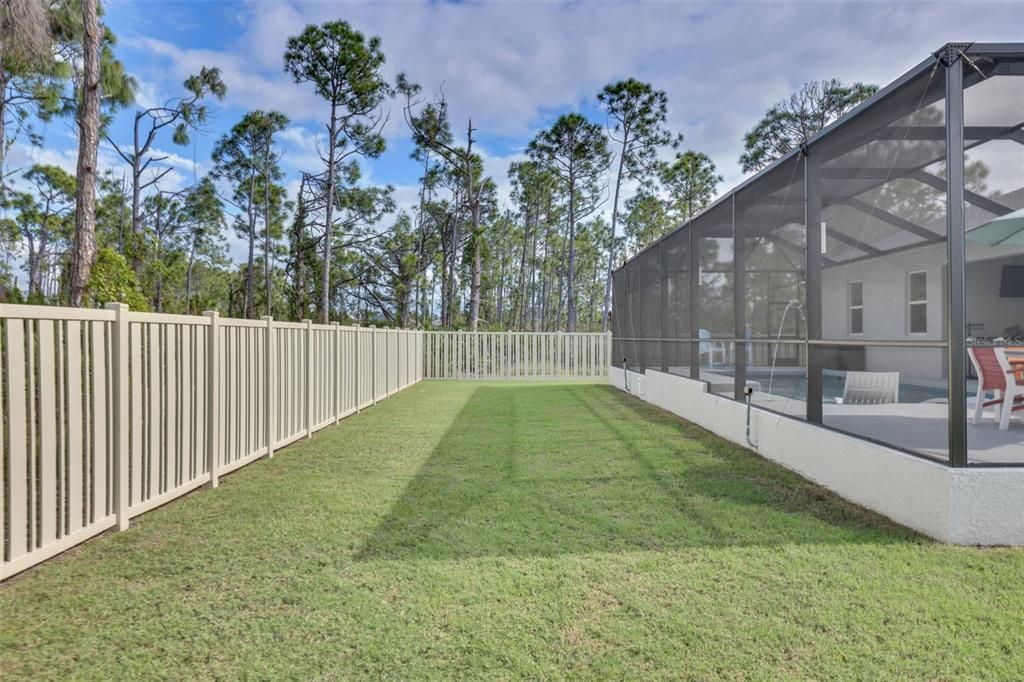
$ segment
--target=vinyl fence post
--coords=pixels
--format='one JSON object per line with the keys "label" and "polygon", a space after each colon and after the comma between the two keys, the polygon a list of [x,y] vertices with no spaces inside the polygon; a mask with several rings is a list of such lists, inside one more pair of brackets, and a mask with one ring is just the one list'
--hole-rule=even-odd
{"label": "vinyl fence post", "polygon": [[220,400],[219,363],[219,313],[215,311],[205,311],[203,315],[209,318],[206,354],[207,358],[206,411],[205,425],[207,430],[206,437],[207,462],[210,476],[209,484],[211,488],[217,488],[219,484],[218,467],[219,469],[218,444],[219,426],[217,422]]}
{"label": "vinyl fence post", "polygon": [[339,419],[339,413],[341,409],[340,390],[341,383],[339,379],[341,361],[340,363],[341,337],[340,326],[338,322],[334,322],[333,336],[333,354],[332,361],[328,364],[334,369],[332,378],[333,392],[333,401],[334,423],[338,423]]}
{"label": "vinyl fence post", "polygon": [[313,394],[312,359],[312,320],[306,319],[302,321],[305,323],[305,372],[306,386],[305,405],[306,427],[306,439],[311,438],[313,431],[313,421],[312,398]]}
{"label": "vinyl fence post", "polygon": [[265,358],[265,398],[264,402],[265,410],[265,434],[267,453],[267,458],[272,458],[274,453],[274,443],[273,439],[275,431],[273,421],[275,410],[273,404],[276,393],[276,387],[273,375],[274,363],[273,319],[271,315],[260,318],[266,323]]}
{"label": "vinyl fence post", "polygon": [[360,339],[361,333],[359,324],[355,322],[354,360],[353,364],[354,368],[355,396],[355,409],[358,414],[361,411],[360,370]]}
{"label": "vinyl fence post", "polygon": [[385,326],[384,331],[384,340],[385,376],[385,397],[389,397],[391,394],[390,369],[391,362],[390,349],[390,328]]}
{"label": "vinyl fence post", "polygon": [[613,339],[611,331],[607,331],[606,335],[604,351],[601,358],[602,366],[601,375],[605,377],[610,377],[611,355],[611,351]]}
{"label": "vinyl fence post", "polygon": [[377,366],[377,329],[374,324],[371,333],[371,385],[372,403],[374,406],[377,402],[377,381],[378,377]]}
{"label": "vinyl fence post", "polygon": [[118,530],[123,531],[129,527],[129,360],[129,334],[128,305],[121,303],[108,303],[105,307],[115,313],[115,319],[113,325],[113,373],[113,445],[115,473],[114,499]]}

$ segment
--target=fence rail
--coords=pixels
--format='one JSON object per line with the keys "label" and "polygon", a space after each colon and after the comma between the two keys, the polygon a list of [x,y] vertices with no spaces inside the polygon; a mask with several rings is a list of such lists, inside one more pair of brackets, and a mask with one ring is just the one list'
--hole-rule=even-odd
{"label": "fence rail", "polygon": [[255,320],[223,319],[213,312],[198,316],[137,313],[118,303],[102,310],[0,305],[0,537],[0,581],[111,528],[127,529],[130,519],[204,485],[215,487],[222,476],[383,399],[423,379],[423,332]]}
{"label": "fence rail", "polygon": [[603,379],[607,377],[611,358],[611,334],[600,333],[529,332],[425,332],[424,378],[467,380],[482,379],[527,380]]}

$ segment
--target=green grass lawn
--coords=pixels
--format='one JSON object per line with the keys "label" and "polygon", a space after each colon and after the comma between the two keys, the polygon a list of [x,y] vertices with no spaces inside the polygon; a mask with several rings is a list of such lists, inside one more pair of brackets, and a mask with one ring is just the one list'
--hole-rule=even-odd
{"label": "green grass lawn", "polygon": [[0,586],[0,677],[9,678],[463,678],[847,678],[886,679],[1021,678],[1024,674],[1024,551],[943,547],[889,523],[719,438],[606,386],[573,384],[484,384],[427,382],[224,479],[218,491],[204,490],[136,519],[128,532],[105,535]]}

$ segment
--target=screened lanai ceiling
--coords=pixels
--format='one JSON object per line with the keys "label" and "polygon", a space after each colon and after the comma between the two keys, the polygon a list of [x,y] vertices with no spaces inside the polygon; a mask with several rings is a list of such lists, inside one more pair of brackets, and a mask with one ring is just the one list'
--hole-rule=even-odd
{"label": "screened lanai ceiling", "polygon": [[[820,169],[822,206],[827,217],[825,267],[871,258],[943,242],[946,231],[945,124],[942,80],[933,69],[907,84],[901,93],[876,108],[879,113],[854,120],[818,147],[825,157]],[[965,66],[965,93],[974,93],[966,97],[965,151],[967,158],[965,193],[968,215],[967,230],[1021,207],[1021,187],[1001,188],[995,195],[985,192],[985,179],[990,170],[982,158],[985,151],[998,144],[1024,145],[1024,107],[1005,106],[1020,93],[999,93],[994,81],[1008,72],[1008,66],[978,57]],[[1019,160],[1020,148],[1004,152]],[[1024,62],[1015,62],[1010,71],[1019,71]],[[972,125],[972,119],[983,119],[986,124]],[[1019,84],[1008,81],[1003,86],[1019,88]],[[971,108],[972,102],[986,106]]]}
{"label": "screened lanai ceiling", "polygon": [[[806,182],[817,182],[824,225],[823,268],[828,268],[946,242],[946,210],[944,82],[938,60],[929,65],[925,63],[878,94],[873,99],[809,142],[816,164],[808,168]],[[1018,164],[1024,144],[1024,86],[1016,76],[1024,74],[1024,55],[991,56],[981,53],[968,56],[964,66],[966,179],[965,188],[967,231],[1024,207],[1024,172],[993,174],[1000,178],[1017,177],[1017,186],[989,187],[986,182],[991,170],[1002,164]],[[728,194],[719,204],[735,197],[735,215],[711,218],[715,205],[677,230],[696,226],[704,239],[742,238],[766,242],[780,252],[802,257],[806,240],[795,237],[791,226],[802,226],[805,219],[805,171],[802,153],[793,153]],[[686,267],[667,258],[666,268]]]}

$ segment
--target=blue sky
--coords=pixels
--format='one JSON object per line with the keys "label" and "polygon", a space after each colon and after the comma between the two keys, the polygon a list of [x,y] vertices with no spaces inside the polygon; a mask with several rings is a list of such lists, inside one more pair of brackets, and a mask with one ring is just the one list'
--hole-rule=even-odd
{"label": "blue sky", "polygon": [[[188,147],[174,147],[168,136],[157,143],[177,167],[164,184],[173,189],[191,184],[193,156],[200,175],[209,169],[209,152],[216,139],[250,108],[277,109],[292,120],[282,137],[283,165],[294,188],[300,171],[316,167],[316,140],[327,112],[310,88],[293,84],[281,68],[285,41],[309,23],[344,18],[363,33],[381,35],[389,78],[403,71],[430,93],[443,85],[451,109],[453,128],[460,135],[471,115],[479,136],[479,147],[503,197],[508,196],[507,165],[521,156],[530,138],[562,113],[575,109],[603,122],[594,97],[605,83],[633,75],[669,92],[670,127],[686,136],[684,146],[709,153],[725,177],[723,191],[743,178],[737,165],[743,135],[765,109],[807,80],[836,77],[885,85],[947,41],[1008,41],[1024,39],[1024,4],[1017,2],[934,3],[916,2],[574,2],[332,2],[184,0],[173,2],[107,0],[105,21],[119,37],[118,55],[140,82],[140,106],[180,94],[182,80],[203,65],[221,67],[228,90],[227,100],[216,106],[208,131]],[[399,205],[412,204],[419,170],[412,160],[399,102],[394,101],[387,131],[388,151],[364,169],[372,182],[394,184]],[[49,125],[43,150],[19,146],[11,153],[11,168],[40,160],[74,168],[75,140],[67,122]],[[130,139],[130,115],[120,115],[111,132],[118,139]],[[101,165],[121,168],[111,149],[101,150]]]}

